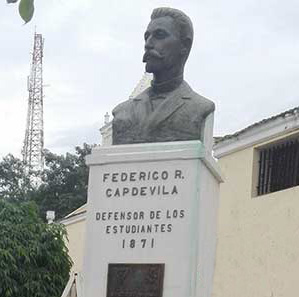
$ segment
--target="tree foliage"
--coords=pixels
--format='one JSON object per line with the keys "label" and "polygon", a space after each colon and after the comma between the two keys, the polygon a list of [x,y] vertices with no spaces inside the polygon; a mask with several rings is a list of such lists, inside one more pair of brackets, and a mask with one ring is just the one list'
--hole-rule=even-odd
{"label": "tree foliage", "polygon": [[66,233],[62,226],[54,224],[48,225],[42,222],[37,213],[36,207],[33,202],[28,202],[15,204],[1,199],[0,204],[0,297],[7,297],[25,296],[38,297],[58,297],[60,296],[69,277],[69,274],[72,263],[68,255],[64,240]]}
{"label": "tree foliage", "polygon": [[45,213],[48,210],[54,210],[57,218],[61,218],[77,208],[83,205],[87,200],[88,172],[88,168],[85,163],[85,156],[91,152],[92,146],[85,144],[81,147],[75,147],[76,153],[74,154],[66,153],[66,155],[58,155],[54,154],[49,151],[45,151],[45,162],[46,168],[43,174],[43,182],[35,194],[33,198],[39,206],[41,213]]}
{"label": "tree foliage", "polygon": [[57,155],[45,149],[45,169],[42,174],[42,183],[37,187],[32,184],[26,173],[24,165],[22,161],[10,154],[3,158],[0,164],[0,198],[10,201],[35,201],[39,208],[40,216],[45,219],[46,210],[54,210],[56,214],[56,218],[61,218],[87,202],[88,167],[85,164],[85,156],[91,152],[92,146],[83,143],[83,147],[75,147],[75,154],[67,153],[64,155]]}
{"label": "tree foliage", "polygon": [[0,197],[7,200],[14,201],[22,201],[25,199],[27,199],[33,189],[31,185],[30,181],[28,177],[25,173],[25,168],[23,162],[19,159],[15,157],[11,154],[8,154],[0,163]]}
{"label": "tree foliage", "polygon": [[34,13],[34,0],[10,0],[6,0],[9,4],[18,2],[19,1],[19,13],[21,17],[25,22],[25,23],[29,22],[32,18]]}

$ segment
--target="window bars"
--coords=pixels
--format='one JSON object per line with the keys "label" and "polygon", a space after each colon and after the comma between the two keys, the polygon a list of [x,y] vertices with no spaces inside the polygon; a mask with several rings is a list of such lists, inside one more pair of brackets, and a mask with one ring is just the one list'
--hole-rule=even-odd
{"label": "window bars", "polygon": [[261,195],[285,189],[299,185],[299,140],[298,139],[294,140],[290,140],[280,144],[274,145],[268,148],[261,149],[259,153],[259,169],[258,178],[257,195]]}

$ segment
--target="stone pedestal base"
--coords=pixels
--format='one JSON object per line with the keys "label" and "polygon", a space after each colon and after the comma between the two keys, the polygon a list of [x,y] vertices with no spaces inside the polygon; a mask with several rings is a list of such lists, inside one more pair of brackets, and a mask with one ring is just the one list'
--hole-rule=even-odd
{"label": "stone pedestal base", "polygon": [[87,163],[90,167],[85,255],[83,272],[85,297],[185,297],[190,296],[211,297],[215,256],[217,216],[220,176],[217,165],[211,156],[206,155],[204,147],[200,141],[187,141],[113,146],[94,149],[92,154],[87,158]]}

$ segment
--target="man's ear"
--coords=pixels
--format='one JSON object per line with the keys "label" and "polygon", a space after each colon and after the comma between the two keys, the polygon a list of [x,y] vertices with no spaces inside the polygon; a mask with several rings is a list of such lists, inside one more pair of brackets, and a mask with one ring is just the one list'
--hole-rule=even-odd
{"label": "man's ear", "polygon": [[192,42],[193,41],[189,38],[184,38],[186,39],[181,40],[181,54],[184,56],[189,54],[191,48]]}

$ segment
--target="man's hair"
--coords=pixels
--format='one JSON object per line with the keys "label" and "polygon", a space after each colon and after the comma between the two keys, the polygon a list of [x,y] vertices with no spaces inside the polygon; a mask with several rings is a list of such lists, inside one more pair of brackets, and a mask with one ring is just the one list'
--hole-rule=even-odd
{"label": "man's hair", "polygon": [[190,47],[189,51],[190,50],[192,45],[193,39],[193,26],[190,18],[183,12],[177,9],[175,9],[167,7],[161,7],[153,10],[151,17],[151,21],[152,20],[162,17],[166,17],[168,16],[172,18],[174,18],[173,19],[179,28],[181,41],[187,38],[191,40]]}

